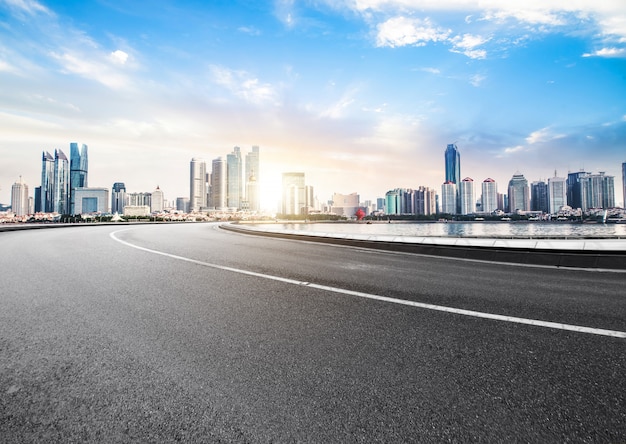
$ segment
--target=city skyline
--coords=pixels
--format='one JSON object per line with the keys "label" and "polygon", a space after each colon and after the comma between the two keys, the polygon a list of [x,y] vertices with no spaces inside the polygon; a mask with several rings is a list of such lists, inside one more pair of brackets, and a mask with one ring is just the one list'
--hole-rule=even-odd
{"label": "city skyline", "polygon": [[623,203],[622,164],[626,159],[626,6],[622,1],[579,2],[574,6],[559,0],[508,6],[497,2],[443,1],[435,3],[396,0],[360,2],[234,2],[217,6],[167,2],[114,5],[102,2],[71,4],[58,1],[0,0],[3,25],[0,29],[0,95],[3,106],[0,112],[0,202],[9,203],[12,184],[21,176],[31,191],[39,184],[38,152],[66,149],[69,141],[83,141],[89,145],[90,185],[110,188],[114,182],[124,182],[128,190],[151,191],[159,184],[169,201],[188,195],[189,158],[214,159],[235,147],[263,147],[261,187],[279,198],[282,172],[303,171],[322,202],[336,193],[359,193],[363,200],[376,200],[391,188],[428,186],[439,191],[445,178],[441,153],[449,143],[457,144],[463,160],[462,177],[471,177],[478,185],[491,176],[502,187],[519,170],[529,182],[582,170],[615,176],[616,204]]}

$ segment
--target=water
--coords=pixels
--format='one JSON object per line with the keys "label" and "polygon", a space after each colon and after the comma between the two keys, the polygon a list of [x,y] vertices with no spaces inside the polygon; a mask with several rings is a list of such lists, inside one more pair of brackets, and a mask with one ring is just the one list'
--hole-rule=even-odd
{"label": "water", "polygon": [[492,238],[496,237],[515,238],[626,238],[626,224],[587,224],[560,222],[479,222],[429,223],[406,223],[400,222],[368,224],[362,222],[358,223],[295,223],[258,225],[257,229],[265,229],[269,231],[290,230],[326,233],[359,234],[406,236],[417,237],[427,236],[440,237],[483,237]]}

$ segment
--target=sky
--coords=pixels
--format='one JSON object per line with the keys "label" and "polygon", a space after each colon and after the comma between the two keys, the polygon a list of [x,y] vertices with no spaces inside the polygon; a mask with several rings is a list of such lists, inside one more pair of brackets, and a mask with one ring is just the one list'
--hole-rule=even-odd
{"label": "sky", "polygon": [[89,186],[110,188],[114,182],[124,182],[129,192],[152,191],[159,185],[168,200],[189,195],[189,161],[195,157],[210,161],[239,147],[245,155],[254,144],[260,147],[263,204],[270,207],[278,199],[282,172],[302,171],[320,201],[328,201],[334,193],[358,193],[363,201],[382,197],[389,189],[428,186],[440,191],[444,178],[444,152],[447,144],[456,143],[461,155],[461,176],[474,178],[478,197],[483,179],[494,178],[503,194],[512,175],[520,171],[530,182],[576,171],[602,172],[615,176],[616,204],[623,203],[621,165],[626,159],[626,2],[622,0],[435,0],[215,0],[94,0],[0,0],[0,202],[10,203],[10,188],[21,177],[31,191],[40,184],[42,151],[61,149],[68,155],[70,141],[89,145]]}

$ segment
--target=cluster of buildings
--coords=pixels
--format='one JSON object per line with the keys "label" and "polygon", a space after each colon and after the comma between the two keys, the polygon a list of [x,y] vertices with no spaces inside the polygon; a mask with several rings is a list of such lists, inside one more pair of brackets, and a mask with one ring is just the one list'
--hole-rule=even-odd
{"label": "cluster of buildings", "polygon": [[[497,182],[491,178],[484,179],[478,190],[472,178],[468,177],[461,179],[460,156],[458,148],[455,144],[448,144],[445,151],[445,180],[441,187],[441,192],[438,196],[434,190],[424,186],[417,189],[397,189],[388,191],[384,199],[379,199],[379,209],[386,214],[402,214],[425,215],[437,214],[464,215],[518,214],[534,216],[545,215],[568,216],[615,208],[614,176],[607,175],[603,172],[595,173],[583,171],[570,173],[565,177],[558,177],[556,170],[554,176],[545,181],[540,180],[529,183],[522,173],[516,172],[509,181],[505,192],[499,192]],[[625,201],[626,199],[626,161],[622,166]]]}
{"label": "cluster of buildings", "polygon": [[232,152],[225,157],[219,157],[211,161],[209,171],[209,165],[205,160],[198,158],[193,158],[190,163],[190,181],[189,212],[196,213],[225,213],[246,212],[259,213],[261,208],[260,199],[259,178],[260,170],[259,166],[260,156],[259,146],[252,146],[251,150],[243,157],[240,147],[235,146]]}
{"label": "cluster of buildings", "polygon": [[[199,158],[193,158],[190,163],[189,197],[179,197],[168,205],[159,186],[151,192],[127,192],[124,182],[115,182],[111,189],[88,186],[88,148],[86,144],[70,143],[70,158],[60,149],[42,153],[41,182],[30,198],[28,186],[21,179],[12,186],[10,218],[7,212],[0,213],[0,221],[23,221],[33,218],[43,220],[65,215],[115,214],[140,217],[152,215],[179,214],[205,218],[242,217],[261,214],[259,175],[260,171],[260,149],[255,145],[244,155],[238,145],[224,157],[218,157],[209,163]],[[600,210],[609,210],[615,207],[614,177],[601,172],[578,171],[561,178],[555,171],[554,177],[529,183],[522,173],[516,172],[509,181],[505,190],[501,193],[495,180],[487,177],[478,187],[470,177],[461,178],[460,154],[456,144],[448,144],[444,153],[445,167],[445,179],[439,192],[424,185],[414,189],[398,188],[386,192],[385,197],[372,201],[361,202],[357,193],[347,194],[334,193],[331,199],[321,204],[315,199],[313,187],[305,183],[305,172],[288,172],[282,174],[282,199],[278,212],[284,215],[306,215],[321,213],[352,217],[361,209],[365,214],[382,215],[493,215],[516,214],[538,217],[547,215],[561,217],[577,216]],[[622,180],[626,202],[626,161],[622,165]]]}

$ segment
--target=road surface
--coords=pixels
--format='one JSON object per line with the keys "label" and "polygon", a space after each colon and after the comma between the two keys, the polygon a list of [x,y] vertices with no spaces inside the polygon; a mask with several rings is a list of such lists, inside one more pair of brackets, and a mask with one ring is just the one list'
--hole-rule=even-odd
{"label": "road surface", "polygon": [[180,224],[176,225],[97,226],[0,233],[0,441],[5,442],[598,442],[626,442],[626,273],[539,268],[458,260],[258,237],[223,231],[215,224]]}

